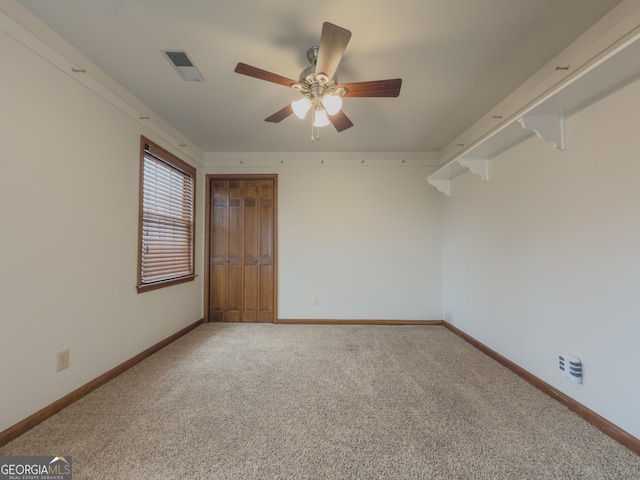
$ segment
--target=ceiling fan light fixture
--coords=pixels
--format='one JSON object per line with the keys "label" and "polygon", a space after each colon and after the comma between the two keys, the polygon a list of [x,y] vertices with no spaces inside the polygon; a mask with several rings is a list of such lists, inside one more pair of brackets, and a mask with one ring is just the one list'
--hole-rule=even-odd
{"label": "ceiling fan light fixture", "polygon": [[300,119],[304,119],[307,113],[311,107],[311,101],[306,97],[304,97],[299,100],[292,102],[291,106],[295,115]]}
{"label": "ceiling fan light fixture", "polygon": [[350,31],[328,22],[323,22],[320,44],[307,50],[307,59],[311,65],[300,73],[298,81],[238,62],[234,72],[288,87],[300,93],[304,98],[294,101],[266,119],[267,122],[277,123],[294,113],[300,120],[305,118],[308,111],[311,110],[311,142],[319,141],[319,127],[332,124],[339,133],[354,125],[342,111],[342,97],[395,97],[399,95],[402,82],[399,78],[393,79],[340,84],[336,75],[336,71],[351,36]]}
{"label": "ceiling fan light fixture", "polygon": [[328,94],[322,98],[322,103],[326,110],[329,115],[334,115],[339,112],[342,107],[342,100],[340,96]]}

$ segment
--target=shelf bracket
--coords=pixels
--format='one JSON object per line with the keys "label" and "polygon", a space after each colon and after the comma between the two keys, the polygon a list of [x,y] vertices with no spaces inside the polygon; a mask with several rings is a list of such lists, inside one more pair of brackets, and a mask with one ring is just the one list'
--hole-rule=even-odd
{"label": "shelf bracket", "polygon": [[428,176],[427,180],[429,184],[433,186],[439,191],[443,193],[448,197],[449,197],[451,193],[450,184],[450,179],[443,179],[429,178]]}
{"label": "shelf bracket", "polygon": [[565,149],[565,142],[564,119],[562,116],[552,115],[550,116],[525,116],[519,119],[518,121],[523,128],[533,131],[539,138],[549,143],[551,143],[554,148],[561,151]]}
{"label": "shelf bracket", "polygon": [[480,176],[483,180],[488,181],[489,179],[489,158],[464,158],[458,159],[458,163],[462,166],[468,169],[472,173]]}

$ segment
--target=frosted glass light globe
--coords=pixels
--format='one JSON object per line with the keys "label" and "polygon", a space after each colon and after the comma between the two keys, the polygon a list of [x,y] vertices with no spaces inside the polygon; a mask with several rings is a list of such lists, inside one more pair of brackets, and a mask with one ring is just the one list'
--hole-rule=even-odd
{"label": "frosted glass light globe", "polygon": [[329,120],[327,116],[327,112],[323,109],[315,111],[315,115],[314,126],[317,127],[321,127],[329,125]]}
{"label": "frosted glass light globe", "polygon": [[332,95],[325,95],[322,100],[322,103],[326,110],[329,115],[334,115],[340,111],[342,104],[342,100],[340,96]]}
{"label": "frosted glass light globe", "polygon": [[311,103],[309,99],[304,97],[297,101],[293,101],[291,105],[294,113],[298,118],[303,119],[311,107]]}

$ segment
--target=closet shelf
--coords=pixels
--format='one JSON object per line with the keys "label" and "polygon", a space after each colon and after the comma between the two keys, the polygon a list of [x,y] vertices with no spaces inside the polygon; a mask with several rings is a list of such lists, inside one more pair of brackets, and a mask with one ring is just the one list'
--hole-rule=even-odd
{"label": "closet shelf", "polygon": [[[553,88],[538,99],[506,118],[502,122],[481,136],[462,151],[458,152],[441,167],[426,179],[429,183],[447,196],[451,196],[451,180],[467,172],[475,173],[485,180],[489,180],[489,160],[534,135],[547,142],[555,149],[562,150],[571,146],[565,144],[564,125],[565,118],[605,97],[640,78],[640,26],[623,38],[607,52],[602,53],[594,59],[569,73]],[[566,68],[558,67],[558,71]]]}

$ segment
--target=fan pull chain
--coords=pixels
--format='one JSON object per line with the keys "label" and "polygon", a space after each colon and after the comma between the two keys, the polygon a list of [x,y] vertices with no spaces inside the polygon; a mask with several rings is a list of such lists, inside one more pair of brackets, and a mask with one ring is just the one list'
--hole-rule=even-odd
{"label": "fan pull chain", "polygon": [[314,143],[314,127],[315,115],[315,111],[316,110],[312,109],[311,118],[311,142]]}
{"label": "fan pull chain", "polygon": [[319,131],[319,127],[314,127],[315,121],[315,109],[312,109],[311,118],[311,142],[314,143],[318,143],[320,138]]}

